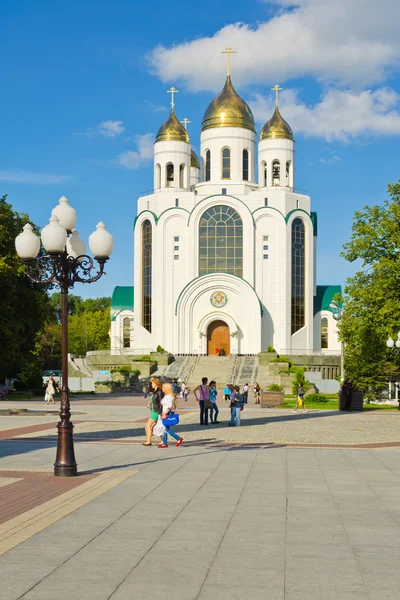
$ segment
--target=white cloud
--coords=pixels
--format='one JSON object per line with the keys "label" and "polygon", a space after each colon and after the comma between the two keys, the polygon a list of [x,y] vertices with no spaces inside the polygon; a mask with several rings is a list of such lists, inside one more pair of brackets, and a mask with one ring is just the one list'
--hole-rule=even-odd
{"label": "white cloud", "polygon": [[400,20],[400,2],[396,0],[299,0],[295,3],[288,0],[275,0],[280,7],[273,18],[254,26],[244,23],[233,23],[224,27],[211,36],[183,42],[168,48],[160,45],[147,55],[151,70],[164,82],[182,81],[190,90],[219,90],[223,82],[226,57],[219,53],[229,44],[238,52],[232,58],[233,80],[238,85],[274,83],[297,77],[310,76],[325,84],[335,82],[356,88],[360,88],[382,82],[391,70],[398,69],[400,62],[400,37],[398,33],[398,24]]}
{"label": "white cloud", "polygon": [[0,181],[7,181],[13,183],[35,184],[40,185],[59,184],[72,178],[70,176],[58,175],[52,175],[21,170],[4,170],[0,172]]}
{"label": "white cloud", "polygon": [[105,137],[115,137],[124,131],[126,129],[122,125],[123,121],[114,121],[110,120],[108,121],[104,121],[99,124],[98,129],[101,135]]}
{"label": "white cloud", "polygon": [[[333,90],[328,91],[322,96],[321,101],[313,106],[308,106],[300,101],[297,94],[294,90],[286,90],[281,95],[281,111],[282,115],[296,133],[302,133],[309,136],[324,138],[329,141],[337,140],[347,142],[356,138],[372,136],[387,136],[400,135],[400,95],[390,88],[381,88],[374,91],[368,90],[357,93],[353,91]],[[273,99],[266,100],[262,95],[255,95],[253,100],[250,104],[256,119],[261,126],[271,117],[273,110]]]}
{"label": "white cloud", "polygon": [[318,161],[321,163],[327,165],[335,163],[340,161],[341,159],[339,156],[335,155],[332,156],[326,159],[324,158],[322,158]]}
{"label": "white cloud", "polygon": [[118,155],[114,162],[131,170],[137,169],[144,163],[153,160],[153,154],[154,134],[148,132],[147,134],[134,136],[138,150],[134,151],[128,150]]}

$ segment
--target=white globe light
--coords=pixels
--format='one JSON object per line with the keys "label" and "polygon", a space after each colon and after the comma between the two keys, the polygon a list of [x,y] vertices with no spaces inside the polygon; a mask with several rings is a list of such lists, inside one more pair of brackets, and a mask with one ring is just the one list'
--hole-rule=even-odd
{"label": "white globe light", "polygon": [[[81,257],[86,254],[86,245],[84,241],[79,237],[79,233],[77,230],[73,230],[69,238],[68,238],[66,246],[68,255],[74,258]],[[81,262],[82,258],[78,261]]]}
{"label": "white globe light", "polygon": [[68,199],[63,195],[59,200],[59,205],[53,209],[52,214],[58,217],[60,225],[68,231],[72,231],[75,225],[76,221],[76,210],[69,205]]}
{"label": "white globe light", "polygon": [[395,343],[396,346],[399,350],[400,346],[400,339],[397,339]]}
{"label": "white globe light", "polygon": [[387,347],[389,348],[393,348],[394,344],[394,342],[392,338],[390,336],[386,343]]}
{"label": "white globe light", "polygon": [[96,231],[92,233],[89,237],[89,246],[91,251],[95,258],[108,258],[111,253],[113,248],[114,240],[113,236],[106,230],[106,227],[103,222],[99,222],[96,227]]}
{"label": "white globe light", "polygon": [[15,245],[17,253],[21,259],[26,260],[34,260],[38,254],[40,249],[40,238],[33,233],[33,228],[28,222],[23,228],[23,232],[18,235],[15,240]]}
{"label": "white globe light", "polygon": [[59,223],[59,219],[53,215],[49,221],[49,225],[43,228],[41,235],[42,242],[44,247],[49,254],[60,254],[64,250],[67,240],[67,231]]}

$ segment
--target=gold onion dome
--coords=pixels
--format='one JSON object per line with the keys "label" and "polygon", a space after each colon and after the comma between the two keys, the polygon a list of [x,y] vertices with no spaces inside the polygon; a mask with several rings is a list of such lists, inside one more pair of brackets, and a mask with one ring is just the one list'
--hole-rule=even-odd
{"label": "gold onion dome", "polygon": [[156,138],[156,142],[163,141],[170,141],[174,140],[189,143],[189,137],[187,131],[179,121],[176,116],[173,107],[169,117],[163,124],[158,131]]}
{"label": "gold onion dome", "polygon": [[280,113],[278,106],[276,106],[273,116],[269,120],[264,126],[260,134],[260,140],[266,139],[279,138],[288,139],[293,140],[294,139],[292,130],[288,123],[283,119]]}
{"label": "gold onion dome", "polygon": [[191,167],[196,167],[194,168],[200,169],[200,162],[198,157],[196,153],[192,150],[191,151]]}
{"label": "gold onion dome", "polygon": [[225,127],[240,127],[256,132],[253,114],[247,103],[238,95],[233,86],[229,74],[223,89],[220,93],[210,104],[205,112],[202,124],[202,131],[210,128]]}

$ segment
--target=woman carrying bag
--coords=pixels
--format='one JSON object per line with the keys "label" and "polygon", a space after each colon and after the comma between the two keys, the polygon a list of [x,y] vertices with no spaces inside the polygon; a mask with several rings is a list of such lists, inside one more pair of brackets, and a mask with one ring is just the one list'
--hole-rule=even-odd
{"label": "woman carrying bag", "polygon": [[179,423],[179,415],[174,412],[174,406],[176,399],[171,384],[167,383],[162,386],[162,390],[165,395],[161,401],[162,409],[162,421],[165,428],[163,436],[163,442],[157,448],[168,448],[168,434],[177,441],[175,446],[180,446],[183,441],[183,438],[178,436],[172,429],[172,427]]}
{"label": "woman carrying bag", "polygon": [[152,445],[151,441],[154,430],[158,420],[159,415],[162,410],[161,402],[164,394],[162,390],[162,384],[160,380],[156,378],[152,378],[150,381],[150,385],[153,392],[151,396],[148,405],[149,410],[150,408],[150,415],[145,427],[145,430],[147,438],[145,443],[142,444],[145,446],[150,446]]}

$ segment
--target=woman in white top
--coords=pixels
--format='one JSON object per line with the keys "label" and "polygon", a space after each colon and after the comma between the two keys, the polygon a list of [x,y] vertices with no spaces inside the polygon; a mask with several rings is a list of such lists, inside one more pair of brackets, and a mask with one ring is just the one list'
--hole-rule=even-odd
{"label": "woman in white top", "polygon": [[45,398],[46,403],[49,404],[50,402],[55,405],[54,397],[56,390],[59,391],[57,386],[52,376],[50,376],[46,389]]}
{"label": "woman in white top", "polygon": [[[175,404],[176,400],[174,396],[171,384],[167,383],[162,385],[162,390],[165,394],[161,401],[162,409],[162,419],[166,419],[169,414],[174,412]],[[171,427],[166,426],[165,431],[163,435],[163,442],[159,444],[158,448],[168,448],[168,434],[176,440],[177,440],[176,447],[180,446],[184,438],[178,436],[172,429]]]}

